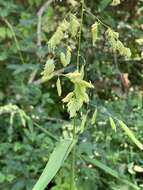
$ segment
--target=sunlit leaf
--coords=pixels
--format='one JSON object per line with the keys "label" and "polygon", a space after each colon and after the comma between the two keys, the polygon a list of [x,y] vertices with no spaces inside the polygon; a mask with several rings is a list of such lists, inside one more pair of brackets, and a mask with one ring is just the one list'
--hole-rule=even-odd
{"label": "sunlit leaf", "polygon": [[40,177],[35,185],[32,190],[44,190],[46,187],[56,174],[60,168],[70,152],[74,144],[75,143],[71,140],[62,140],[57,146],[54,150],[50,157],[48,162],[42,173]]}

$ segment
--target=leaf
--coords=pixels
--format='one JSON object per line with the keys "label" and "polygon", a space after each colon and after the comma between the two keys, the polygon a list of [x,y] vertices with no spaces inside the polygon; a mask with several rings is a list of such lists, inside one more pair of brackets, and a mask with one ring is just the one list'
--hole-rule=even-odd
{"label": "leaf", "polygon": [[95,22],[91,27],[92,39],[92,43],[94,47],[95,45],[95,43],[97,39],[98,35],[98,24],[99,26],[98,22]]}
{"label": "leaf", "polygon": [[58,78],[56,83],[58,95],[61,96],[62,91],[61,84],[59,77]]}
{"label": "leaf", "polygon": [[62,140],[57,146],[54,150],[50,157],[48,162],[40,177],[35,185],[32,190],[44,190],[46,187],[56,174],[60,168],[70,152],[75,142],[71,140]]}
{"label": "leaf", "polygon": [[96,122],[97,112],[97,109],[96,109],[93,114],[92,116],[91,123],[93,126]]}
{"label": "leaf", "polygon": [[115,131],[116,131],[116,125],[112,117],[109,117],[110,124],[112,129]]}
{"label": "leaf", "polygon": [[124,121],[119,120],[119,123],[121,127],[132,141],[142,150],[143,150],[143,144],[137,139],[132,131],[127,127],[125,123],[122,122]]}
{"label": "leaf", "polygon": [[93,165],[94,166],[99,168],[108,174],[114,177],[120,181],[135,189],[136,190],[140,190],[140,188],[136,185],[132,183],[127,179],[126,180],[126,176],[122,176],[118,174],[120,173],[112,169],[106,165],[94,158],[94,160],[92,157],[92,159],[86,156],[82,156],[83,159],[87,162]]}

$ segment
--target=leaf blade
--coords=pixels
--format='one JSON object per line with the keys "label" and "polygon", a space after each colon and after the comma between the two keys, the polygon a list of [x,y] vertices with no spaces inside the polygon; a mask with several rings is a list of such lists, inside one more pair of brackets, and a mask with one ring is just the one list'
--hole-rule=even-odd
{"label": "leaf blade", "polygon": [[126,125],[123,121],[119,120],[119,123],[121,127],[125,132],[128,136],[134,143],[135,144],[142,150],[143,150],[143,144],[136,138],[134,134]]}
{"label": "leaf blade", "polygon": [[106,165],[104,164],[100,161],[94,158],[94,160],[92,157],[92,159],[86,156],[82,156],[83,159],[87,162],[93,165],[94,166],[95,166],[109,174],[115,178],[126,184],[131,187],[135,189],[136,190],[140,190],[140,188],[136,185],[129,181],[127,180],[125,176],[120,176],[118,172],[112,169]]}
{"label": "leaf blade", "polygon": [[74,144],[72,140],[63,140],[58,144],[52,153],[47,164],[42,173],[37,182],[33,188],[32,190],[44,190],[46,187],[56,174],[60,168],[64,161],[67,157],[71,150]]}

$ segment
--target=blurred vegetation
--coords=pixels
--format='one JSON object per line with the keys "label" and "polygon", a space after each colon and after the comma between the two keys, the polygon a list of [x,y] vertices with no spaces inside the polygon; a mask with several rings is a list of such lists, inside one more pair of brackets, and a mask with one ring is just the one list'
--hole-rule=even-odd
{"label": "blurred vegetation", "polygon": [[[90,103],[81,110],[84,115],[88,109],[86,129],[79,139],[76,149],[76,176],[77,190],[98,190],[102,189],[113,190],[130,190],[135,189],[128,184],[132,183],[143,189],[143,153],[128,138],[121,129],[117,127],[117,132],[113,132],[108,119],[110,115],[123,121],[132,129],[139,140],[143,142],[143,68],[142,64],[143,58],[143,0],[126,0],[116,1],[118,5],[113,5],[111,0],[85,0],[86,10],[84,14],[83,32],[81,42],[81,53],[82,61],[85,65],[86,77],[95,87],[94,91],[90,91]],[[53,1],[44,11],[41,18],[41,26],[40,37],[37,28],[40,21],[38,15],[40,8],[45,4],[46,0],[0,0],[0,110],[0,189],[7,190],[31,190],[42,171],[55,145],[60,138],[70,135],[71,131],[71,123],[66,109],[61,103],[61,99],[65,97],[71,86],[64,81],[61,82],[64,87],[62,97],[58,97],[55,84],[51,81],[44,83],[40,82],[43,67],[48,58],[53,56],[48,49],[47,43],[53,33],[66,16],[71,12],[80,18],[80,1],[72,0]],[[90,32],[91,25],[98,19],[112,28],[120,34],[120,39],[125,45],[131,49],[132,55],[129,59],[113,52],[107,42],[105,31],[100,29],[95,47],[92,46]],[[70,166],[70,157],[58,174],[48,186],[46,190],[68,190]],[[71,71],[75,68],[77,41],[70,39],[68,43],[74,48],[71,63],[65,70],[66,72]],[[121,181],[106,171],[104,165],[126,177],[126,183]],[[101,167],[95,166],[88,161],[85,161],[84,156],[94,158],[102,163]],[[92,113],[97,109],[96,125],[91,125],[91,121]],[[56,69],[58,72],[61,68],[57,59]],[[64,51],[64,40],[60,48],[57,52],[61,49]],[[79,125],[83,117],[77,121]]]}

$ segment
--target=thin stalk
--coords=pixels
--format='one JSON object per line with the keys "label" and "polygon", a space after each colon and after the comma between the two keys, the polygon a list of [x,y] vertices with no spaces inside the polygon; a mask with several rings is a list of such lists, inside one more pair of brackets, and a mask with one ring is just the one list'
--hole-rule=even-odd
{"label": "thin stalk", "polygon": [[[72,152],[71,168],[71,175],[70,186],[70,190],[74,190],[75,182],[75,151],[76,145],[74,145]],[[74,117],[73,124],[73,140],[76,140],[76,117]]]}
{"label": "thin stalk", "polygon": [[57,141],[58,141],[60,140],[56,137],[54,136],[56,135],[54,135],[44,128],[35,122],[34,121],[34,125],[46,134],[52,138]]}
{"label": "thin stalk", "polygon": [[3,20],[9,28],[11,30],[16,46],[16,47],[18,51],[20,59],[23,64],[25,64],[24,59],[22,55],[20,45],[18,41],[14,30],[13,27],[7,19],[3,18]]}
{"label": "thin stalk", "polygon": [[82,32],[83,22],[84,8],[84,0],[82,0],[81,3],[82,4],[81,11],[80,25],[79,36],[78,40],[78,44],[77,57],[77,70],[79,70],[80,54],[81,44],[81,36]]}
{"label": "thin stalk", "polygon": [[[81,0],[81,11],[80,26],[78,41],[78,45],[77,56],[77,70],[79,70],[80,57],[81,43],[81,38],[83,23],[84,7],[84,0]],[[71,168],[71,175],[70,186],[70,190],[74,190],[75,188],[75,155],[76,143],[75,146],[73,148],[72,153]],[[73,140],[76,140],[76,117],[74,117],[73,126]]]}
{"label": "thin stalk", "polygon": [[86,12],[92,17],[94,18],[102,25],[106,28],[110,28],[110,26],[109,26],[100,20],[97,16],[92,13],[86,8],[85,11]]}

